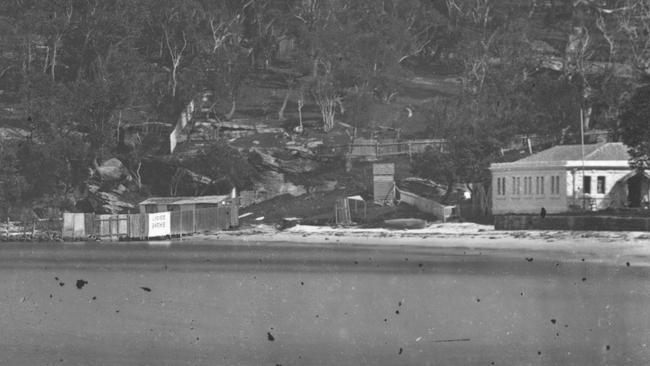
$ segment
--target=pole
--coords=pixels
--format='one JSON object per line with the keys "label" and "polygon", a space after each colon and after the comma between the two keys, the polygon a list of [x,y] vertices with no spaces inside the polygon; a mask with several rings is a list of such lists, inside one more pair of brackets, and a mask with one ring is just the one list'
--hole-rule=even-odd
{"label": "pole", "polygon": [[585,181],[585,162],[584,158],[585,154],[584,149],[584,128],[583,113],[583,109],[581,106],[580,111],[580,120],[581,142],[581,147],[582,169],[582,176],[583,180],[582,199],[582,203],[583,211],[586,207],[585,198],[586,200],[584,183]]}

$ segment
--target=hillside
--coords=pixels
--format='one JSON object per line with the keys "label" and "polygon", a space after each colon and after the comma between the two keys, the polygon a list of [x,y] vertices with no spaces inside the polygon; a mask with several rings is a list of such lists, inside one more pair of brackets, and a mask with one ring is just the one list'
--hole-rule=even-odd
{"label": "hillside", "polygon": [[[635,32],[648,24],[647,7],[643,1],[627,0],[622,8],[617,1],[546,2],[532,1],[381,1],[312,1],[198,2],[109,0],[96,3],[74,0],[53,3],[37,0],[25,2],[5,2],[0,5],[0,175],[0,215],[45,215],[63,210],[114,212],[129,210],[135,202],[148,195],[203,194],[252,190],[269,199],[287,194],[306,202],[319,195],[324,216],[336,195],[368,193],[369,178],[357,175],[364,165],[345,166],[344,149],[354,138],[404,139],[443,138],[449,142],[448,169],[455,169],[455,182],[444,182],[445,172],[430,168],[431,177],[443,184],[485,182],[488,163],[508,159],[506,151],[521,135],[548,144],[575,142],[582,114],[587,128],[618,132],[621,106],[647,71],[646,35]],[[168,136],[185,114],[187,125],[177,131],[178,144],[172,153]],[[266,217],[280,206],[272,202],[252,209]],[[400,162],[400,170],[410,175],[411,161]],[[472,169],[459,169],[470,160]]]}

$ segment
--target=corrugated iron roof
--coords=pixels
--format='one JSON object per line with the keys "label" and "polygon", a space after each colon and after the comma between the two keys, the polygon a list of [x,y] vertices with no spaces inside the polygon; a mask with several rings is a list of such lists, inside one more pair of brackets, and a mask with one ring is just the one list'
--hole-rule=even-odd
{"label": "corrugated iron roof", "polygon": [[175,204],[215,204],[226,200],[231,196],[227,195],[214,195],[212,196],[186,197],[174,203]]}
{"label": "corrugated iron roof", "polygon": [[[598,144],[584,145],[584,160],[589,161],[611,161],[622,160],[626,161],[630,159],[627,146],[622,143],[616,142],[602,143]],[[515,163],[536,162],[574,161],[582,160],[582,150],[581,145],[558,145],[517,161]]]}
{"label": "corrugated iron roof", "polygon": [[151,197],[139,203],[139,205],[153,205],[176,204],[176,205],[183,204],[215,204],[225,200],[229,198],[229,195],[211,195],[212,196],[180,197]]}

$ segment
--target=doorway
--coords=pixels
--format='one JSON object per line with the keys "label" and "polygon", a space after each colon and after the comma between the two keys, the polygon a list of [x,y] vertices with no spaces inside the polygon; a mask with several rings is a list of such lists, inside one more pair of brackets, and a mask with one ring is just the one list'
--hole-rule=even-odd
{"label": "doorway", "polygon": [[640,207],[642,198],[641,190],[643,175],[639,173],[628,179],[627,183],[628,199],[628,203],[629,207]]}

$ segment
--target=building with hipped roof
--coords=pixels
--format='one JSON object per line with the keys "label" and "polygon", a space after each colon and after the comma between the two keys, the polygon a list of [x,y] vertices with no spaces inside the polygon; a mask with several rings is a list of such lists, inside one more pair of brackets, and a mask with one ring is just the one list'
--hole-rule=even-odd
{"label": "building with hipped roof", "polygon": [[559,145],[514,162],[492,164],[490,168],[492,175],[492,214],[521,213],[539,214],[543,207],[547,213],[558,213],[581,209],[596,210],[611,208],[638,207],[648,203],[650,199],[650,176],[644,172],[637,172],[630,167],[630,157],[627,146],[622,143],[609,143],[584,145],[584,159],[581,145]]}

